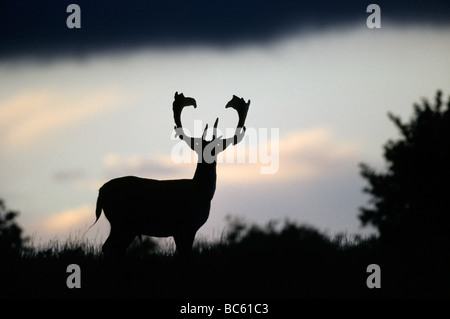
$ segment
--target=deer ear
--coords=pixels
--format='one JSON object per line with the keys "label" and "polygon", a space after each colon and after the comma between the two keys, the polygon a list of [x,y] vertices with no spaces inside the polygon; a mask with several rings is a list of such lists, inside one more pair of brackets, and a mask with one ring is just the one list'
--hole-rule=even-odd
{"label": "deer ear", "polygon": [[247,103],[247,106],[249,106],[251,101],[250,102],[250,98]]}
{"label": "deer ear", "polygon": [[178,91],[176,91],[175,94],[174,98],[177,98],[179,94],[178,95]]}

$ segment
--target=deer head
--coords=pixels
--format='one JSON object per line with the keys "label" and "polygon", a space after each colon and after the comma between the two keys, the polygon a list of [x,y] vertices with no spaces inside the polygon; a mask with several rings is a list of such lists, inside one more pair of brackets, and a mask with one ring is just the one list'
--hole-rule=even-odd
{"label": "deer head", "polygon": [[231,144],[235,145],[243,139],[246,129],[244,125],[250,103],[250,100],[246,103],[243,98],[239,98],[234,95],[232,99],[227,103],[226,108],[234,108],[238,113],[239,119],[236,128],[234,136],[225,139],[221,136],[217,138],[217,129],[219,118],[216,119],[213,128],[213,135],[211,140],[206,140],[206,135],[208,127],[208,123],[206,125],[201,138],[189,137],[184,131],[181,121],[181,114],[184,107],[193,105],[196,109],[196,100],[190,97],[186,97],[181,93],[176,92],[174,98],[173,107],[176,135],[186,142],[189,147],[199,155],[199,162],[205,162],[209,164],[215,164],[218,154],[226,149]]}

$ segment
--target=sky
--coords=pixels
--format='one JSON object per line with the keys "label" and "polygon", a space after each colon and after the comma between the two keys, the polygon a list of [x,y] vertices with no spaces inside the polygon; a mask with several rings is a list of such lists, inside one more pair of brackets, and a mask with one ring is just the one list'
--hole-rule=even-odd
{"label": "sky", "polygon": [[397,139],[398,133],[386,115],[389,111],[407,120],[412,113],[412,106],[424,98],[433,99],[438,88],[449,96],[450,74],[450,7],[446,1],[419,1],[377,2],[381,9],[381,28],[368,28],[366,7],[372,2],[348,1],[341,3],[323,0],[312,2],[275,1],[162,1],[136,2],[114,1],[78,1],[81,11],[81,29],[69,29],[66,24],[68,1],[5,1],[0,6],[0,195],[10,208],[20,212],[19,222],[26,234],[38,242],[54,238],[83,237],[102,242],[110,231],[104,217],[87,232],[88,228],[95,220],[95,203],[99,187],[112,178],[129,175],[161,179],[192,178],[196,164],[192,152],[173,136],[172,100],[176,91],[196,99],[198,107],[183,111],[183,125],[198,137],[206,123],[212,124],[219,116],[219,127],[224,133],[237,124],[237,115],[224,107],[233,95],[252,100],[246,122],[247,135],[241,144],[228,149],[217,166],[218,181],[209,219],[199,232],[201,236],[215,239],[224,232],[227,215],[238,216],[250,223],[264,224],[271,220],[290,220],[311,225],[331,235],[340,233],[369,235],[376,230],[362,227],[357,216],[370,197],[362,191],[366,183],[359,174],[358,164],[364,162],[380,170],[384,169],[382,147],[388,139]]}

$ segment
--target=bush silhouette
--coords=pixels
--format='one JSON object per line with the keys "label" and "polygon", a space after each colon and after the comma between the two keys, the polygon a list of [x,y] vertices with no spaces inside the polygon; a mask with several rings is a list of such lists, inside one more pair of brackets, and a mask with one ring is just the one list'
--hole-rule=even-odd
{"label": "bush silhouette", "polygon": [[363,190],[371,195],[370,206],[361,208],[361,213],[359,217],[363,225],[371,224],[378,229],[381,238],[389,241],[393,240],[407,241],[411,244],[430,244],[442,246],[449,243],[450,211],[450,203],[448,195],[450,187],[450,98],[445,104],[442,100],[442,92],[438,90],[433,105],[426,99],[422,99],[422,105],[414,104],[414,113],[409,122],[404,123],[399,117],[389,113],[388,115],[400,132],[401,137],[397,140],[389,140],[384,147],[384,157],[387,163],[387,171],[383,173],[377,172],[366,164],[360,164],[362,177],[370,184]]}
{"label": "bush silhouette", "polygon": [[236,229],[243,233],[240,237],[239,241],[234,242],[240,246],[259,253],[270,254],[274,253],[287,255],[300,250],[320,251],[330,245],[330,239],[311,226],[305,225],[298,225],[289,221],[285,221],[284,225],[278,230],[276,229],[277,223],[272,220],[263,227],[256,225],[249,226],[235,224],[228,236],[235,237]]}
{"label": "bush silhouette", "polygon": [[18,212],[9,210],[6,206],[3,200],[0,199],[0,256],[8,256],[15,255],[19,253],[26,239],[22,237],[22,230],[20,226],[15,222],[15,218],[20,214]]}

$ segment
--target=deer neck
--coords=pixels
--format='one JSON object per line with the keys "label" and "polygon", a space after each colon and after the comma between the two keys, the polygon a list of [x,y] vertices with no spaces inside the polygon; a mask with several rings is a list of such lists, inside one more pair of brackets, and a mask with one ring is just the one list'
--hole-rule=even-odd
{"label": "deer neck", "polygon": [[193,179],[201,193],[211,199],[215,193],[217,176],[216,175],[216,163],[209,164],[204,162],[198,162],[196,170]]}

